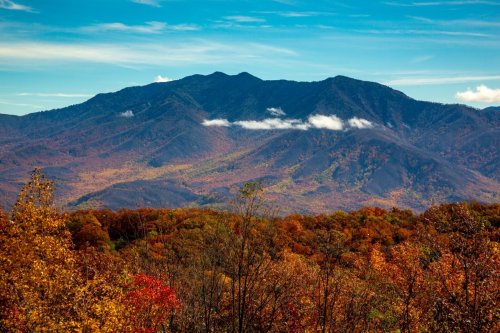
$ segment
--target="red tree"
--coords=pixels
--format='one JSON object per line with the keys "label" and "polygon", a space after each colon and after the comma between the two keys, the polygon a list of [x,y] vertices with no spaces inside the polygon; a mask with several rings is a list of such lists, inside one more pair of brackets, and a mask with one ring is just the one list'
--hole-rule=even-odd
{"label": "red tree", "polygon": [[132,309],[133,316],[132,320],[134,326],[135,332],[150,333],[156,332],[160,326],[164,324],[167,318],[174,312],[176,308],[181,305],[175,294],[174,290],[163,282],[151,276],[144,274],[139,274],[134,277],[132,289],[127,293],[127,300]]}

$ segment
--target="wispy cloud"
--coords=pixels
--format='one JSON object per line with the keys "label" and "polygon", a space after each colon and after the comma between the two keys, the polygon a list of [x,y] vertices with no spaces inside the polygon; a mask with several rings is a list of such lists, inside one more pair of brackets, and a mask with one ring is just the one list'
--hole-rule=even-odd
{"label": "wispy cloud", "polygon": [[92,31],[122,31],[140,33],[159,33],[166,29],[166,23],[154,21],[150,21],[143,25],[128,25],[119,22],[109,23],[96,24],[88,27],[84,27],[83,30]]}
{"label": "wispy cloud", "polygon": [[477,86],[475,90],[468,89],[468,90],[461,92],[457,92],[455,96],[459,100],[467,102],[478,102],[489,103],[500,102],[500,89],[492,89],[484,85],[479,85],[481,86]]}
{"label": "wispy cloud", "polygon": [[297,17],[309,17],[322,15],[322,13],[318,12],[312,12],[310,11],[306,12],[302,12],[292,11],[290,12],[277,12],[278,15],[284,17],[292,17],[290,18]]}
{"label": "wispy cloud", "polygon": [[445,6],[476,5],[489,5],[496,6],[500,5],[500,3],[493,1],[483,1],[466,0],[462,1],[440,1],[418,2],[412,2],[408,3],[398,2],[385,2],[385,4],[393,6],[410,7],[416,7],[439,6]]}
{"label": "wispy cloud", "polygon": [[25,96],[46,97],[54,97],[69,98],[73,98],[90,97],[94,96],[93,94],[73,93],[33,93],[23,92],[16,95],[21,96]]}
{"label": "wispy cloud", "polygon": [[281,107],[275,108],[277,107],[270,107],[265,110],[268,112],[272,115],[277,117],[286,115],[287,114],[283,111]]}
{"label": "wispy cloud", "polygon": [[176,31],[193,31],[201,29],[198,25],[190,24],[168,25],[166,22],[150,21],[142,25],[129,25],[119,22],[108,23],[104,23],[96,24],[91,26],[83,27],[79,30],[86,32],[109,31],[128,32],[146,34],[158,34],[162,32],[167,30]]}
{"label": "wispy cloud", "polygon": [[365,34],[382,35],[411,35],[434,36],[440,36],[463,37],[496,37],[495,35],[484,33],[479,32],[461,31],[439,30],[413,29],[368,29],[364,30],[355,30],[356,32]]}
{"label": "wispy cloud", "polygon": [[5,105],[20,107],[27,107],[37,109],[41,109],[44,107],[40,105],[22,103],[18,103],[6,101],[4,100],[0,100],[0,104]]}
{"label": "wispy cloud", "polygon": [[385,82],[386,85],[399,86],[427,85],[443,84],[458,83],[462,83],[482,81],[495,80],[500,80],[500,75],[493,75],[491,76],[472,76],[438,77],[425,77],[405,78],[397,79]]}
{"label": "wispy cloud", "polygon": [[40,60],[49,63],[58,64],[62,61],[104,63],[118,65],[163,65],[167,62],[171,64],[196,64],[237,63],[246,64],[250,60],[255,62],[262,61],[268,63],[271,56],[279,57],[280,55],[295,56],[295,51],[270,45],[255,43],[233,43],[229,44],[204,40],[191,40],[166,43],[126,43],[120,44],[98,43],[85,43],[71,44],[48,42],[0,42],[0,64],[28,63],[40,65]]}
{"label": "wispy cloud", "polygon": [[136,3],[150,6],[155,7],[161,7],[160,2],[157,0],[129,0],[132,2]]}
{"label": "wispy cloud", "polygon": [[0,8],[4,9],[21,11],[32,12],[33,12],[33,9],[30,7],[25,5],[19,4],[9,0],[0,0]]}
{"label": "wispy cloud", "polygon": [[264,14],[268,14],[275,15],[283,17],[296,18],[304,17],[325,16],[332,16],[337,15],[337,13],[325,11],[320,11],[322,12],[316,11],[257,11],[254,13]]}
{"label": "wispy cloud", "polygon": [[408,17],[412,19],[419,22],[424,23],[431,25],[446,26],[458,27],[456,26],[475,27],[482,27],[480,28],[489,27],[500,27],[500,22],[496,21],[487,20],[467,19],[442,20],[438,20],[430,19],[425,17],[413,16]]}
{"label": "wispy cloud", "polygon": [[422,63],[430,60],[434,58],[434,56],[430,55],[425,55],[421,56],[417,56],[411,59],[410,63],[414,63],[414,64],[418,63]]}
{"label": "wispy cloud", "polygon": [[259,18],[260,17],[246,16],[242,16],[238,15],[236,16],[225,16],[224,19],[240,23],[256,23],[265,22],[265,19]]}
{"label": "wispy cloud", "polygon": [[249,120],[230,122],[226,119],[222,119],[204,120],[202,123],[203,126],[209,126],[226,127],[237,126],[245,129],[254,130],[285,130],[289,129],[294,130],[301,130],[305,131],[312,128],[339,131],[350,128],[362,129],[366,129],[374,127],[373,123],[365,119],[355,117],[348,120],[349,121],[344,121],[335,115],[321,115],[318,114],[309,116],[306,121],[294,119],[269,118],[261,120]]}
{"label": "wispy cloud", "polygon": [[168,77],[164,77],[160,75],[157,75],[155,78],[154,82],[157,83],[161,83],[173,81],[173,79]]}

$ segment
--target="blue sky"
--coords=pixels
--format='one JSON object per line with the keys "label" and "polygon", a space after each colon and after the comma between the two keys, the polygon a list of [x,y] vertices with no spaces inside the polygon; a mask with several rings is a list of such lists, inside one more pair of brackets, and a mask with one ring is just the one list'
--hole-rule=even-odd
{"label": "blue sky", "polygon": [[0,113],[22,114],[80,103],[97,93],[115,91],[128,86],[149,84],[159,78],[177,79],[194,74],[208,74],[218,70],[232,75],[245,71],[264,79],[287,79],[303,81],[315,81],[338,75],[383,83],[401,91],[414,98],[446,103],[462,103],[482,108],[491,105],[500,105],[500,0],[469,1],[465,0],[435,1],[431,0],[345,1],[315,0],[213,0],[193,1],[171,0],[0,0]]}

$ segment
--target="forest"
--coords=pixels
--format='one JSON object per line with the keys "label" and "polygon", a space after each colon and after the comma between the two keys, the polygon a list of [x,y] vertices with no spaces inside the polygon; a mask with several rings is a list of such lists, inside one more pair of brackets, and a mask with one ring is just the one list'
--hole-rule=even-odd
{"label": "forest", "polygon": [[436,205],[419,214],[404,209],[367,207],[351,212],[340,211],[314,216],[296,214],[282,217],[273,212],[259,183],[247,183],[242,186],[227,211],[195,208],[159,209],[84,210],[64,212],[54,206],[54,184],[37,169],[20,192],[16,203],[10,212],[0,212],[0,332],[7,332],[379,332],[500,332],[500,326],[500,246],[500,204],[465,202]]}

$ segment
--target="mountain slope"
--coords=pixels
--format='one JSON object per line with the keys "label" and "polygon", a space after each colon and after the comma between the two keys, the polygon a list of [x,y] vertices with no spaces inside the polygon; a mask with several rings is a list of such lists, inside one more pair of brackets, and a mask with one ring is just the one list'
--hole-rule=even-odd
{"label": "mountain slope", "polygon": [[[126,88],[115,93],[100,94],[84,103],[57,110],[36,113],[20,117],[0,115],[0,187],[3,207],[12,204],[14,190],[34,166],[50,167],[47,171],[58,183],[63,204],[82,206],[91,204],[116,208],[122,205],[135,208],[139,204],[153,206],[215,203],[244,181],[264,178],[270,198],[290,211],[316,212],[340,208],[351,209],[368,204],[387,206],[399,205],[417,209],[438,201],[468,200],[496,201],[500,193],[498,152],[500,124],[500,112],[496,109],[478,110],[461,105],[445,105],[414,100],[400,92],[379,84],[340,76],[317,82],[263,81],[247,73],[232,76],[217,72],[208,76],[196,75],[172,82]],[[203,126],[206,120],[217,121],[209,126]],[[133,190],[134,200],[124,194]]]}

